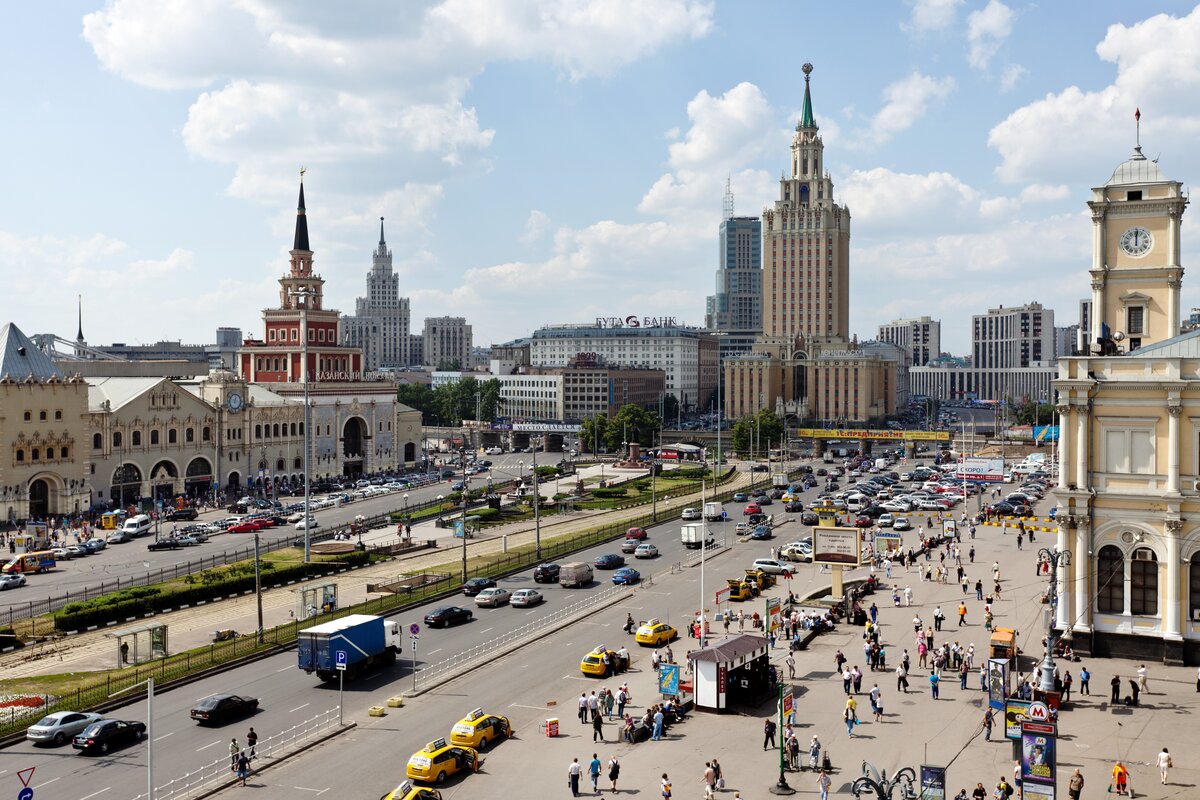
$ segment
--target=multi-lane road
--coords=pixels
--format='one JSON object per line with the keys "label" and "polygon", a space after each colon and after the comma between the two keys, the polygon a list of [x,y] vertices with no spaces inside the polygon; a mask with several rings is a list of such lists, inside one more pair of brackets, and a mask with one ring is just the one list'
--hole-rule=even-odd
{"label": "multi-lane road", "polygon": [[[408,754],[445,732],[472,707],[483,706],[510,716],[519,730],[532,727],[548,691],[582,679],[577,666],[583,655],[599,643],[634,643],[620,628],[627,612],[639,619],[659,617],[678,626],[700,605],[700,568],[671,573],[670,566],[692,553],[681,546],[679,519],[650,528],[650,540],[662,553],[654,560],[626,560],[645,576],[654,575],[654,585],[635,590],[625,599],[511,654],[498,649],[495,662],[407,704],[401,725],[394,716],[376,720],[365,715],[368,707],[411,687],[411,662],[404,657],[392,668],[345,687],[345,716],[358,722],[361,728],[322,747],[319,756],[303,757],[288,767],[290,782],[319,789],[330,785],[329,758],[356,765],[356,783],[368,797],[381,796],[397,782]],[[297,669],[294,650],[164,693],[155,702],[154,758],[158,784],[224,756],[231,736],[242,741],[250,724],[264,737],[337,704],[338,691]],[[77,756],[68,748],[46,749],[23,743],[2,752],[0,768],[14,770],[36,765],[36,787],[53,783],[55,796],[75,800],[125,800],[145,791],[147,744],[136,745],[104,757]],[[536,608],[476,608],[474,621],[448,629],[422,630],[418,659],[432,664],[539,619],[568,604],[597,595],[611,584],[611,571],[596,570],[596,580],[587,588],[572,591],[555,585],[537,585],[547,600]],[[730,517],[724,537],[720,525],[713,525],[718,546],[704,569],[704,596],[710,609],[715,590],[774,546],[802,535],[800,524],[777,503],[768,508],[783,522],[772,541],[738,543],[732,532],[742,507],[728,503]],[[187,717],[187,709],[199,698],[222,690],[259,697],[262,709],[252,718],[220,728],[200,728]],[[800,565],[790,586],[799,596],[822,581],[815,568]],[[420,621],[429,608],[450,602],[475,608],[471,598],[462,597],[411,610],[395,618],[405,625]],[[590,561],[602,553],[619,552],[619,543],[606,543],[571,558]],[[535,585],[529,571],[499,581],[507,589]],[[124,707],[110,716],[145,719],[145,702]]]}

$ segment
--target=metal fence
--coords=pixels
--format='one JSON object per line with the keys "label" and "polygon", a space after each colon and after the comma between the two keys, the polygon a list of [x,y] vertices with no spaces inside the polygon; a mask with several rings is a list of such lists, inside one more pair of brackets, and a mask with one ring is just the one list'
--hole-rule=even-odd
{"label": "metal fence", "polygon": [[[270,737],[259,739],[251,763],[251,773],[269,765],[269,759],[277,759],[292,752],[298,747],[314,737],[335,729],[339,726],[339,708],[335,707],[322,712]],[[230,754],[190,771],[163,784],[155,786],[154,797],[158,800],[171,800],[175,798],[187,798],[198,792],[214,788],[216,784],[236,779],[234,756]],[[147,794],[141,793],[130,800],[145,800]],[[250,755],[248,748],[243,748],[243,754]]]}

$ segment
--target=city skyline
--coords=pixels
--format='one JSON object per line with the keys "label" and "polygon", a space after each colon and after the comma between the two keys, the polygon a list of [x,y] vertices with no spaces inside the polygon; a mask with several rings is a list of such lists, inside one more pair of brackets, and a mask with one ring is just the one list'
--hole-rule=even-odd
{"label": "city skyline", "polygon": [[[482,345],[528,335],[543,324],[587,322],[598,316],[669,316],[700,326],[716,269],[723,186],[730,179],[739,216],[756,216],[771,203],[804,93],[800,64],[810,60],[817,121],[830,152],[835,198],[852,212],[850,332],[863,340],[891,319],[928,315],[942,321],[944,351],[966,353],[971,317],[993,306],[1040,302],[1071,325],[1089,265],[1088,189],[1103,183],[1134,146],[1134,109],[1141,109],[1141,145],[1183,183],[1200,167],[1186,135],[1199,120],[1186,100],[1200,90],[1200,57],[1187,44],[1200,35],[1200,10],[1188,3],[1158,3],[1149,11],[1113,3],[1056,5],[928,0],[891,4],[870,20],[850,20],[827,7],[806,11],[805,23],[827,33],[799,49],[776,19],[790,13],[789,4],[663,3],[651,14],[636,4],[608,3],[594,13],[550,3],[432,3],[402,19],[381,6],[329,17],[318,7],[275,6],[266,1],[173,8],[127,1],[11,8],[3,56],[10,75],[38,72],[42,82],[9,84],[13,125],[0,138],[12,154],[0,233],[0,269],[11,285],[10,319],[32,332],[74,333],[76,294],[83,294],[83,332],[91,342],[207,341],[217,325],[253,330],[287,264],[297,171],[306,165],[314,267],[327,281],[327,307],[352,314],[384,215],[403,297],[412,298],[412,318],[464,316]],[[1200,288],[1184,278],[1183,307],[1200,306]],[[1191,237],[1185,237],[1183,266],[1190,264]]]}

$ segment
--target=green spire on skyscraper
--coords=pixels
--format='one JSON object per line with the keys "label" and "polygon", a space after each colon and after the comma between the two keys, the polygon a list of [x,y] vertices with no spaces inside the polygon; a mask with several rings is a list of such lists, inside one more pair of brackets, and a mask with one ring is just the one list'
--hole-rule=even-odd
{"label": "green spire on skyscraper", "polygon": [[798,128],[809,128],[816,129],[816,125],[812,109],[810,90],[809,85],[810,77],[813,67],[811,63],[806,63],[801,67],[805,77],[805,89],[802,116]]}

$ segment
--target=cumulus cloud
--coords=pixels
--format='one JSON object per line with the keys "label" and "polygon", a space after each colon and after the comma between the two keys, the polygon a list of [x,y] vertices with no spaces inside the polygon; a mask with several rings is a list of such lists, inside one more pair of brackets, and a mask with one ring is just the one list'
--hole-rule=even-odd
{"label": "cumulus cloud", "polygon": [[1013,90],[1017,84],[1028,72],[1022,65],[1016,64],[1010,64],[1005,67],[1001,77],[1001,92],[1007,93]]}
{"label": "cumulus cloud", "polygon": [[838,183],[838,194],[850,209],[857,229],[861,226],[875,233],[885,230],[910,231],[914,219],[938,219],[948,223],[952,218],[963,222],[972,216],[980,201],[980,193],[953,175],[945,172],[922,174],[901,173],[884,168],[853,171]]}
{"label": "cumulus cloud", "polygon": [[533,244],[541,240],[545,234],[551,227],[551,221],[549,216],[540,210],[534,209],[530,213],[523,230],[519,238],[523,243],[529,244]]}
{"label": "cumulus cloud", "polygon": [[928,111],[931,106],[944,100],[956,88],[953,77],[937,78],[915,71],[906,77],[886,87],[883,93],[884,104],[872,119],[869,129],[860,138],[867,143],[878,145],[886,142],[899,133],[909,128]]}
{"label": "cumulus cloud", "polygon": [[1024,188],[1021,192],[1020,197],[1021,201],[1025,203],[1058,201],[1067,199],[1070,195],[1070,188],[1064,184],[1054,184],[1054,185],[1035,183]]}
{"label": "cumulus cloud", "polygon": [[963,4],[963,0],[910,0],[909,4],[911,8],[909,19],[901,25],[902,30],[918,33],[943,30],[949,27],[955,21],[958,9]]}
{"label": "cumulus cloud", "polygon": [[1015,14],[1012,9],[999,0],[990,0],[985,7],[968,15],[968,61],[972,67],[982,70],[987,68],[991,59],[1011,34],[1015,18]]}
{"label": "cumulus cloud", "polygon": [[1139,106],[1142,111],[1142,141],[1152,155],[1161,151],[1178,175],[1200,167],[1195,155],[1194,138],[1200,131],[1200,111],[1178,99],[1200,93],[1200,50],[1194,44],[1200,40],[1200,6],[1185,16],[1157,15],[1131,25],[1113,24],[1095,50],[1101,59],[1117,66],[1114,82],[1093,91],[1071,85],[1015,110],[989,131],[988,144],[1002,156],[996,172],[1001,179],[1013,182],[1070,182],[1082,175],[1092,175],[1096,184],[1103,182],[1118,162],[1127,156],[1133,141],[1133,112]]}

